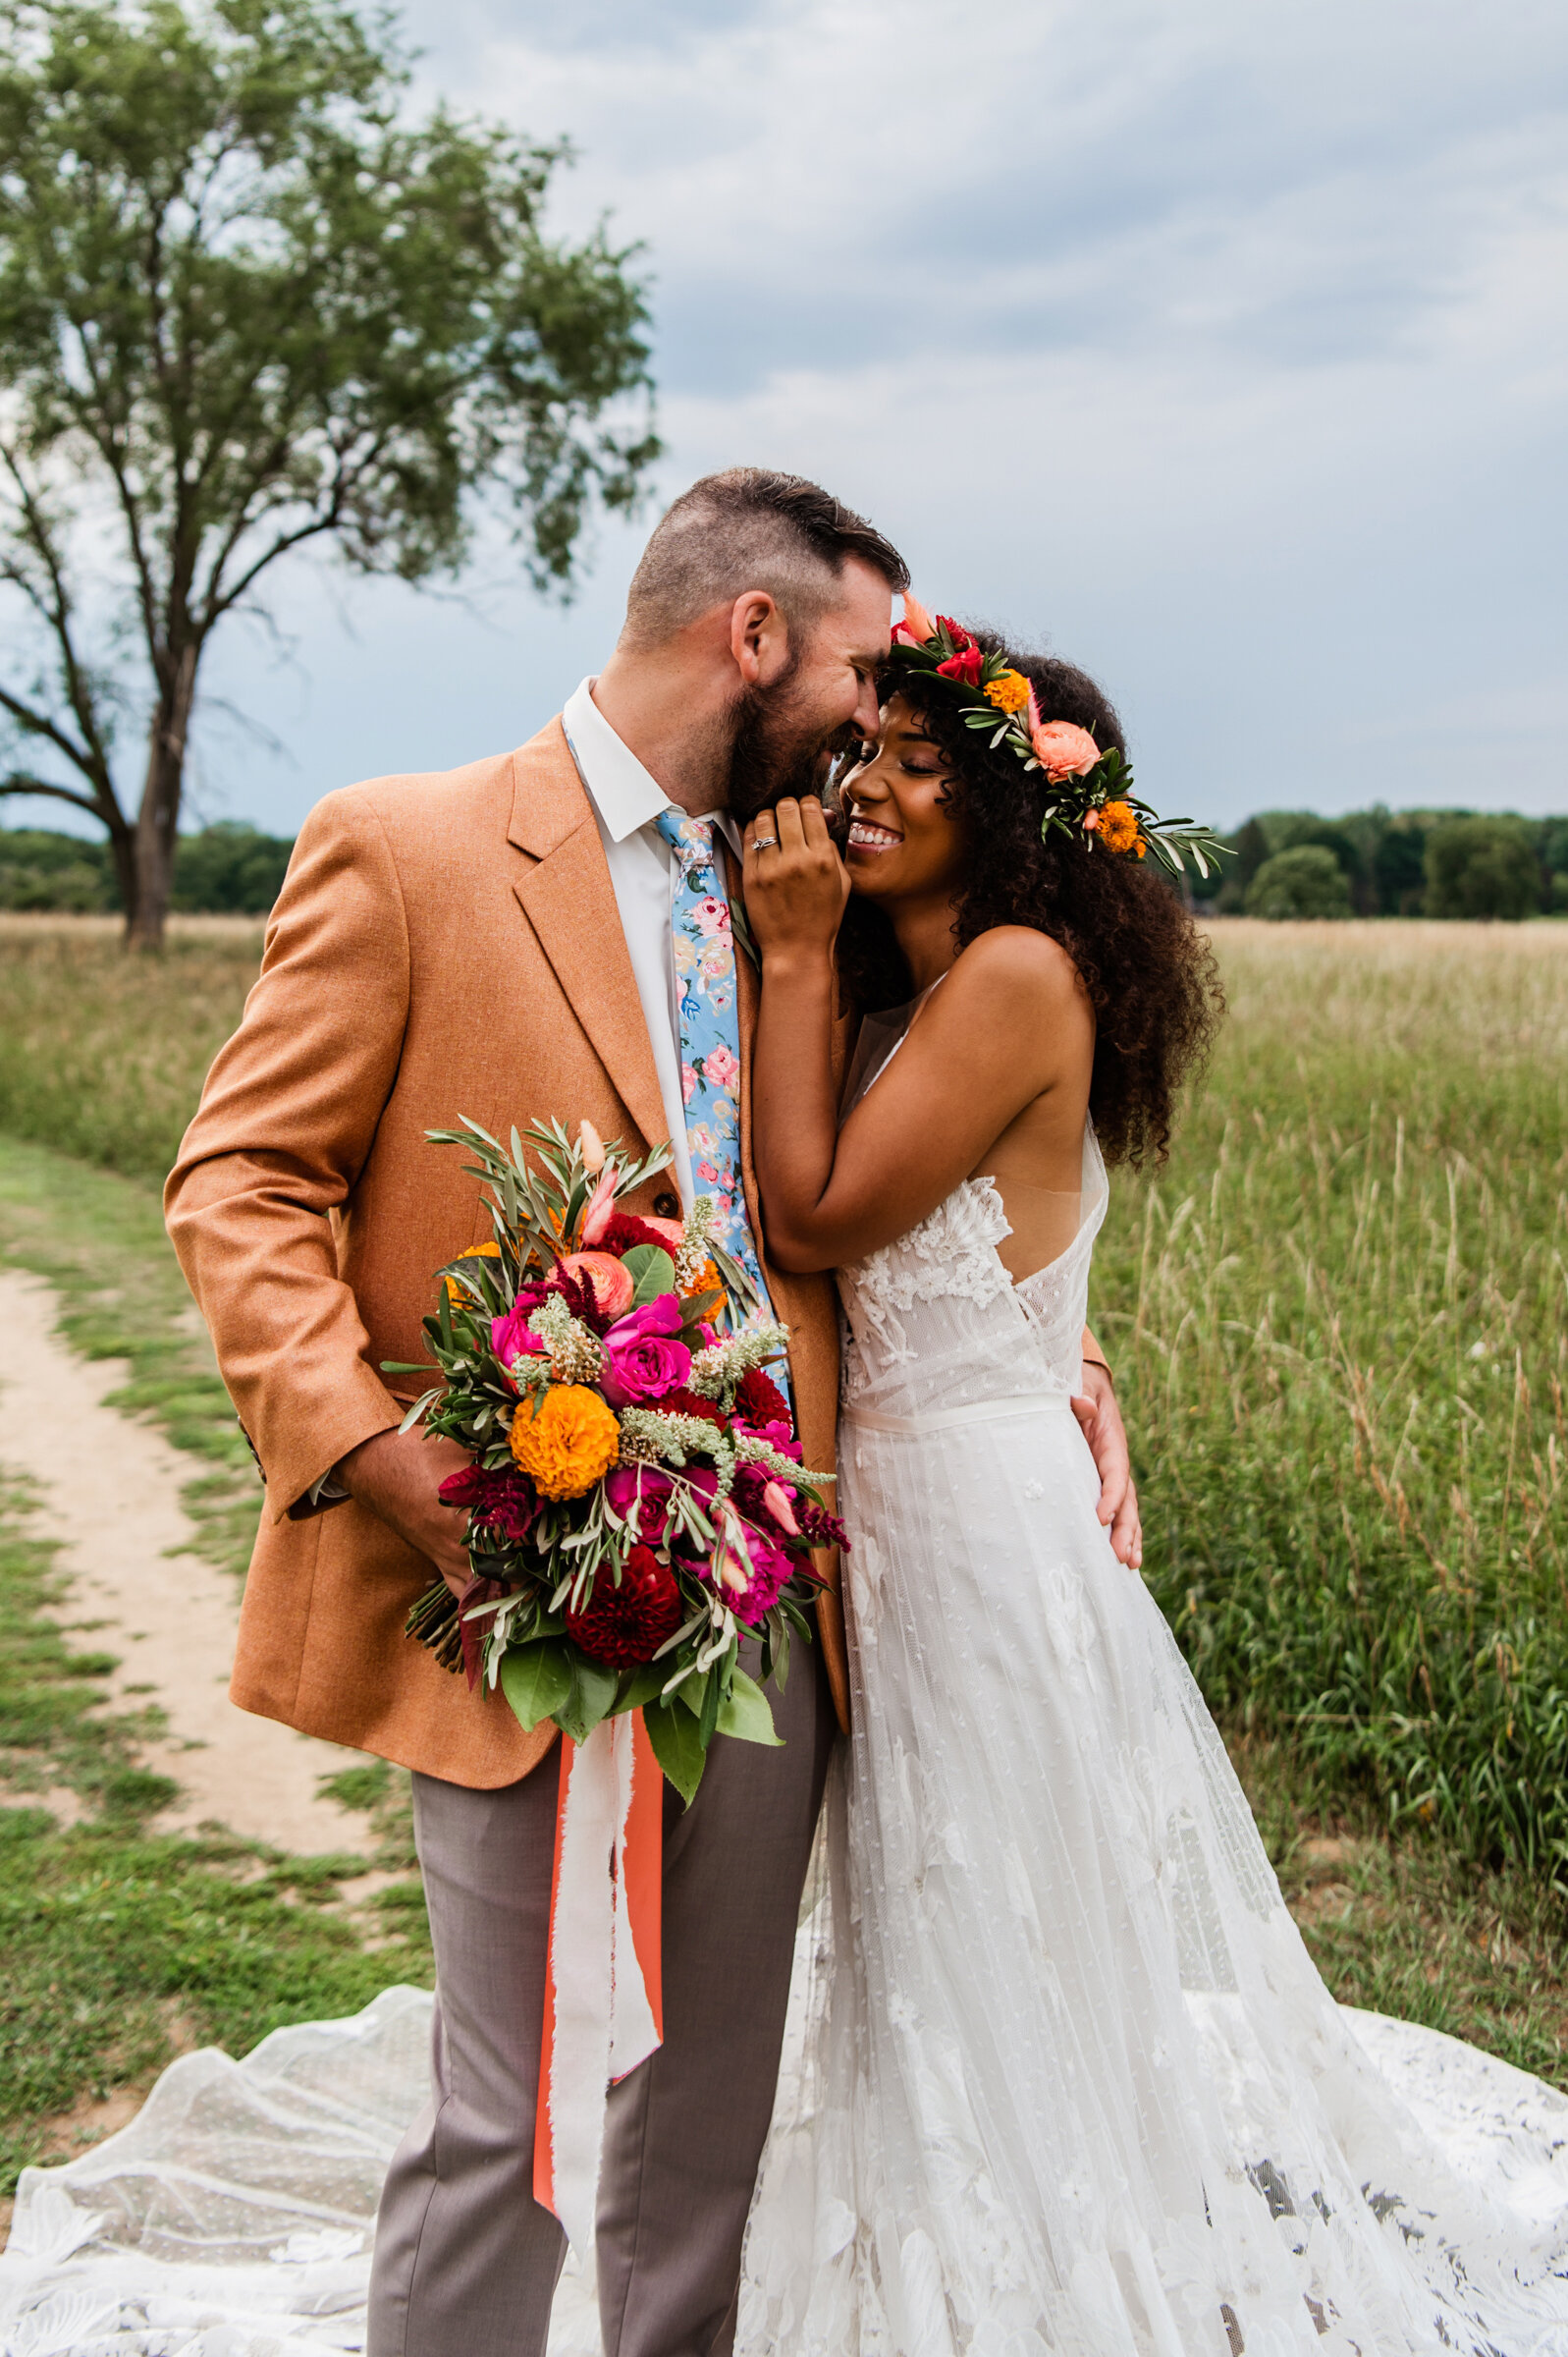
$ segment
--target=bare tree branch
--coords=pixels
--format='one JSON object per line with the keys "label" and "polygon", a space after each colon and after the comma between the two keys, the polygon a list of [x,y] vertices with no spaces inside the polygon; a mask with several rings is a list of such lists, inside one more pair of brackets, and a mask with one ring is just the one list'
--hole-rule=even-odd
{"label": "bare tree branch", "polygon": [[0,781],[0,796],[20,795],[44,796],[64,801],[84,811],[102,821],[105,815],[95,800],[67,788],[21,773],[14,773]]}

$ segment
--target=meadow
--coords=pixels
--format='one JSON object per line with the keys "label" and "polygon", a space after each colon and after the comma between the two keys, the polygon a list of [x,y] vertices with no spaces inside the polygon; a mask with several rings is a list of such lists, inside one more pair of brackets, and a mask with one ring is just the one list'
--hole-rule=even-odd
{"label": "meadow", "polygon": [[[1091,1311],[1114,1361],[1144,1499],[1149,1578],[1222,1723],[1308,1942],[1340,1996],[1429,2021],[1568,2085],[1568,925],[1262,924],[1234,918],[1214,928],[1231,1012],[1215,1064],[1161,1173],[1115,1178]],[[13,2160],[27,2157],[34,2122],[81,2092],[156,2066],[164,2008],[183,2003],[204,2034],[239,2048],[275,2021],[357,2003],[380,1982],[428,1970],[416,1883],[398,1882],[365,1935],[332,1905],[332,1887],[356,1861],[304,1862],[147,1841],[132,1736],[84,1707],[92,1672],[67,1665],[41,1612],[49,1565],[19,1526],[0,1558],[0,1777],[24,1802],[41,1745],[91,1812],[65,1832],[28,1810],[1,1812],[0,1914],[29,1964],[0,2003],[0,2110]],[[159,1231],[155,1196],[213,1051],[237,1021],[260,950],[259,928],[244,919],[176,919],[164,958],[127,963],[109,922],[0,916],[0,1254],[54,1278],[78,1347],[129,1359],[124,1399],[212,1465],[188,1496],[213,1555],[242,1567],[256,1502],[227,1402],[191,1336],[182,1287]],[[116,1971],[90,1993],[81,1983],[74,1906],[119,1906]],[[407,1872],[406,1814],[384,1770],[354,1770],[382,1798],[385,1863]]]}

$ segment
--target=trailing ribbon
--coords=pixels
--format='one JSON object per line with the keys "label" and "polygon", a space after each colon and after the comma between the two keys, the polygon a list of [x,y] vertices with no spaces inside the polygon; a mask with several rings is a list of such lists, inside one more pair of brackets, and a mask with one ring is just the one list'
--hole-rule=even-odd
{"label": "trailing ribbon", "polygon": [[609,2088],[654,2053],[663,2040],[661,1951],[663,1778],[639,1710],[601,1722],[582,1746],[562,1735],[542,2048],[534,2142],[534,2196],[560,2220],[573,2248],[585,2252],[593,2239]]}

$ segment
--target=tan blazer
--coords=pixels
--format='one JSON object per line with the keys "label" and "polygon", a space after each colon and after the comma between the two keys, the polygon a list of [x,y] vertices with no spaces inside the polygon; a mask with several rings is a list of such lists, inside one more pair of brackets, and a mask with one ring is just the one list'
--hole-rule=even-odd
{"label": "tan blazer", "polygon": [[[490,1233],[477,1179],[464,1176],[460,1150],[428,1144],[424,1132],[471,1118],[500,1137],[536,1117],[593,1124],[633,1150],[662,1143],[668,1130],[645,1023],[595,820],[558,719],[520,750],[443,774],[380,779],[330,795],[307,818],[267,929],[264,962],[238,1031],[216,1059],[165,1193],[169,1232],[216,1345],[219,1366],[266,1477],[267,1503],[243,1604],[232,1696],[241,1707],[462,1785],[496,1787],[526,1774],[551,1746],[553,1727],[525,1735],[500,1695],[472,1694],[402,1631],[431,1566],[353,1501],[301,1515],[309,1488],[357,1443],[398,1423],[420,1379],[380,1373],[383,1360],[421,1361],[435,1269]],[[838,1383],[837,1319],[832,1279],[778,1272],[763,1254],[774,1304],[791,1331],[790,1367],[807,1465],[832,1468]],[[836,1589],[819,1607],[819,1640],[841,1723],[848,1707],[842,1629]],[[741,1093],[742,1179],[756,1234],[763,1237],[750,1148],[749,1073]],[[756,1017],[757,976],[741,954],[738,994],[743,1068]],[[650,1210],[667,1177],[635,1200]]]}

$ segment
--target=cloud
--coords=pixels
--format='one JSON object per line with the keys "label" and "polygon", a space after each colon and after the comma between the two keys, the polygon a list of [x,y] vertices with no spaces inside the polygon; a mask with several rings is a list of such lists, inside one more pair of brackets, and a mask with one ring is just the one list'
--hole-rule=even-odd
{"label": "cloud", "polygon": [[[1264,803],[1458,800],[1564,809],[1568,692],[1560,684],[1568,239],[1568,56],[1557,7],[1519,0],[992,0],[983,12],[923,0],[417,0],[408,30],[427,45],[417,86],[544,137],[569,134],[581,160],[560,183],[555,219],[575,234],[608,211],[617,237],[647,241],[669,491],[738,458],[815,472],[893,531],[944,607],[991,615],[1090,664],[1122,703],[1151,796],[1227,822]],[[386,767],[446,765],[530,733],[609,643],[641,530],[609,523],[582,605],[565,617],[531,604],[492,537],[473,609],[428,604],[386,584],[351,591],[346,633],[320,575],[297,568],[283,599],[304,669],[273,682],[259,641],[231,644],[220,680],[292,741],[292,769],[226,740],[207,764],[231,805],[290,823],[325,786]]]}

